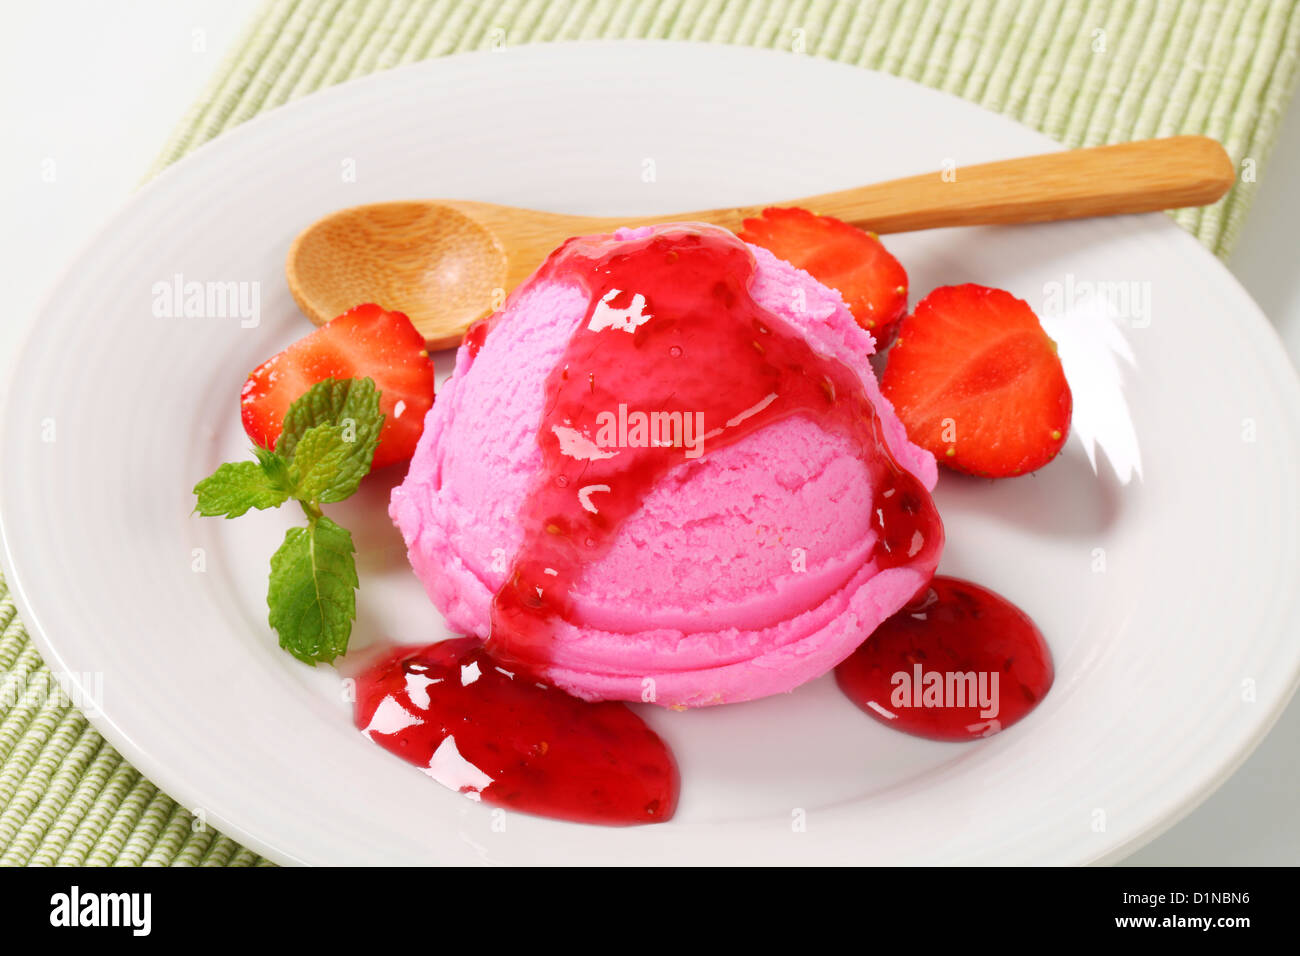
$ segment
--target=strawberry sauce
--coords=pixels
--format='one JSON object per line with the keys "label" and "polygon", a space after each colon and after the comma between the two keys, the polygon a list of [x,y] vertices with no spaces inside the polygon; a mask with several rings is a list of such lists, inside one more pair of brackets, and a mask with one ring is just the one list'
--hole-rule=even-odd
{"label": "strawberry sauce", "polygon": [[476,638],[460,638],[417,649],[398,649],[366,671],[359,681],[355,712],[357,726],[377,744],[419,767],[444,786],[493,805],[579,822],[614,825],[661,822],[674,814],[679,786],[676,764],[668,748],[629,708],[616,702],[588,703],[499,667]]}
{"label": "strawberry sauce", "polygon": [[1054,670],[1050,652],[1037,627],[1022,611],[992,591],[963,580],[937,575],[912,603],[880,625],[854,653],[835,670],[839,687],[862,710],[893,729],[936,740],[963,741],[986,737],[1019,721],[1041,701],[1053,684]]}

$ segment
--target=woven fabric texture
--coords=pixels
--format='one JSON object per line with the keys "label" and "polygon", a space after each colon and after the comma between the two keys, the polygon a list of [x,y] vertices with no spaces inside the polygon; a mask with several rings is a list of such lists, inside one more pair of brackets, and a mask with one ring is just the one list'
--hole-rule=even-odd
{"label": "woven fabric texture", "polygon": [[[1174,213],[1177,221],[1220,257],[1231,251],[1295,84],[1300,56],[1300,2],[1293,0],[688,0],[270,0],[257,13],[163,150],[152,173],[258,113],[339,82],[403,64],[459,52],[546,41],[610,38],[653,38],[742,44],[791,51],[889,72],[974,101],[1075,147],[1195,132],[1223,142],[1239,170],[1238,184],[1217,205]],[[149,783],[101,738],[69,700],[30,642],[0,578],[0,864],[247,865],[267,862],[218,833]]]}

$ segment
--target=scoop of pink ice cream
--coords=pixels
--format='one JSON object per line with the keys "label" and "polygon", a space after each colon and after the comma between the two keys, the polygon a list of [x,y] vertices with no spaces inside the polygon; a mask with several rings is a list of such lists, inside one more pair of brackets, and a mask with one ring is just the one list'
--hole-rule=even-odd
{"label": "scoop of pink ice cream", "polygon": [[[786,691],[827,672],[851,653],[883,620],[901,608],[933,574],[938,548],[916,562],[878,571],[870,557],[878,535],[872,526],[873,478],[846,438],[801,415],[776,420],[734,443],[673,467],[618,530],[608,551],[583,569],[573,594],[572,612],[554,628],[546,679],[585,699],[649,700],[672,707],[738,702]],[[493,595],[501,586],[525,535],[518,516],[543,463],[537,440],[548,377],[589,305],[586,291],[576,285],[535,276],[515,293],[476,356],[462,345],[454,371],[429,413],[405,482],[393,492],[390,513],[406,540],[412,567],[453,630],[487,636]],[[934,457],[912,443],[878,387],[868,361],[874,346],[835,292],[761,248],[750,246],[757,263],[750,291],[754,300],[803,333],[816,352],[838,359],[858,374],[882,421],[884,438],[895,460],[931,490],[937,478]],[[623,230],[608,241],[640,237],[646,230]]]}

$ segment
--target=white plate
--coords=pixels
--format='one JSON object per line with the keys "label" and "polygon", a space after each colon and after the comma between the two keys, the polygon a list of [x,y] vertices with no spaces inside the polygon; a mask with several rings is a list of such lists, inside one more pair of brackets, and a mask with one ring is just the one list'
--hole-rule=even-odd
{"label": "white plate", "polygon": [[[942,231],[889,238],[920,294],[937,284],[975,280],[1008,288],[1048,313],[1059,290],[1074,308],[1081,281],[1134,282],[1151,304],[1111,319],[1082,307],[1052,321],[1073,379],[1080,424],[1062,459],[1035,476],[993,484],[944,476],[937,494],[950,539],[941,570],[980,581],[1018,602],[1043,628],[1057,660],[1056,688],[1024,723],[976,745],[937,744],[894,733],[857,712],[826,677],[782,698],[691,713],[647,712],[679,757],[684,785],[677,819],[655,828],[604,829],[511,814],[503,830],[489,809],[452,794],[356,734],[332,668],[307,669],[276,648],[264,611],[266,563],[291,516],[264,512],[228,522],[190,517],[194,481],[247,451],[236,404],[244,373],[309,328],[288,296],[281,269],[289,240],[314,217],[349,204],[418,196],[464,197],[580,213],[652,213],[792,197],[904,174],[1054,149],[1046,138],[972,105],[891,77],[793,55],[703,45],[600,43],[542,46],[434,60],[336,87],[243,124],[172,168],[134,197],[70,269],[40,313],[16,368],[0,425],[0,501],[5,571],[29,630],[53,669],[69,673],[103,734],[153,781],[227,834],[279,861],[320,863],[601,862],[1079,862],[1115,860],[1169,825],[1227,777],[1275,721],[1297,682],[1300,388],[1265,318],[1220,264],[1162,215],[1035,227]],[[335,511],[360,545],[359,643],[381,636],[422,643],[445,632],[404,561],[400,539],[383,514],[388,474]],[[184,279],[258,283],[261,323],[246,329],[237,317],[156,317],[154,285]],[[1123,429],[1136,434],[1142,473],[1125,483],[1103,453],[1095,476],[1079,437],[1090,421],[1124,465]],[[1106,358],[1105,329],[1120,329],[1134,364]]]}

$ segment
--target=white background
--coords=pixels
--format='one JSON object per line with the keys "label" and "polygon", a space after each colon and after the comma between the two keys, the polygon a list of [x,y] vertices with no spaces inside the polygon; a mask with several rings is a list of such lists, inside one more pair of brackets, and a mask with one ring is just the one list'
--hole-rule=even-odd
{"label": "white background", "polygon": [[[0,193],[4,227],[0,240],[4,309],[0,322],[0,367],[6,369],[29,319],[63,267],[136,186],[257,5],[259,0],[121,0],[115,3],[65,0],[55,3],[6,4],[6,30],[0,34]],[[1235,775],[1194,813],[1129,859],[1135,864],[1298,864],[1300,853],[1300,703],[1294,701],[1271,734]],[[1300,219],[1300,100],[1290,106],[1275,153],[1264,170],[1256,203],[1230,265],[1235,274],[1274,322],[1293,362],[1300,366],[1300,282],[1295,225]],[[53,158],[58,173],[53,184],[42,180],[42,163]],[[1223,334],[1231,335],[1233,316],[1223,316]],[[195,31],[203,31],[203,49],[195,49]]]}

